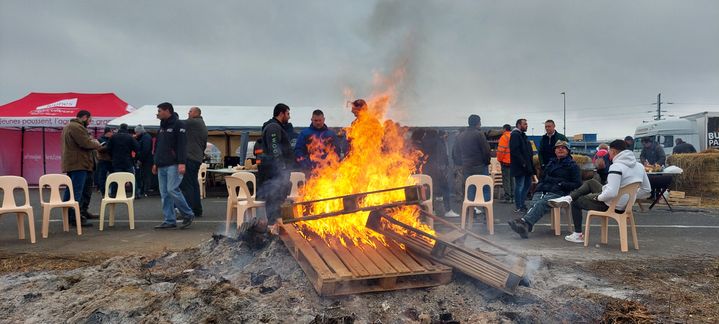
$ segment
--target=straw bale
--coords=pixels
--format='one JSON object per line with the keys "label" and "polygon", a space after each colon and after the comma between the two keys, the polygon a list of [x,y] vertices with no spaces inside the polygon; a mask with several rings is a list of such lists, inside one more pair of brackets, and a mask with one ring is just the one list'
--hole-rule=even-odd
{"label": "straw bale", "polygon": [[676,166],[683,169],[683,173],[675,177],[672,189],[675,190],[685,191],[688,195],[701,197],[703,202],[714,204],[719,203],[719,150],[714,152],[683,154],[674,154],[668,157],[667,164]]}

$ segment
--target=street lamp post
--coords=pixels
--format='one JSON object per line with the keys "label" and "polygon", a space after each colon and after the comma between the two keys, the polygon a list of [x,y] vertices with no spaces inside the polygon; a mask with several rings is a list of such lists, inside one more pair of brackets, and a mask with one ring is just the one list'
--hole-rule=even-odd
{"label": "street lamp post", "polygon": [[566,137],[567,136],[566,129],[566,93],[564,92],[562,92],[563,100],[563,133]]}

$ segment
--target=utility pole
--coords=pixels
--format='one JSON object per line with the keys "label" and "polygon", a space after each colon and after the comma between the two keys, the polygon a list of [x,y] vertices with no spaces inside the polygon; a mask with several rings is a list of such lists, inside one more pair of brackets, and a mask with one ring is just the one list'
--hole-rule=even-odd
{"label": "utility pole", "polygon": [[[654,118],[654,120],[662,120],[662,112],[667,112],[660,109],[662,108],[661,105],[664,104],[673,104],[673,102],[669,102],[663,103],[661,100],[661,94],[660,92],[657,96],[657,102],[655,103],[657,106],[656,113],[657,114],[653,116]],[[673,117],[673,115],[670,115],[668,116]],[[651,113],[653,111],[647,111]]]}
{"label": "utility pole", "polygon": [[564,92],[560,93],[563,95],[563,133],[566,137],[567,136],[566,129],[566,93]]}

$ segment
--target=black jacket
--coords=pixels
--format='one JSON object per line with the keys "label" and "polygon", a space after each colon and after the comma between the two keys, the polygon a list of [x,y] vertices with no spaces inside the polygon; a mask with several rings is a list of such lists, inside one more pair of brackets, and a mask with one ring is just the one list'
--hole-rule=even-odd
{"label": "black jacket", "polygon": [[161,121],[155,148],[154,162],[157,167],[163,167],[180,164],[185,164],[187,159],[187,139],[183,121],[179,120],[178,113],[174,113],[170,118]]}
{"label": "black jacket", "polygon": [[486,166],[490,164],[490,147],[485,135],[481,130],[475,127],[468,127],[457,138],[458,144],[460,148],[462,159],[462,166],[467,167]]}
{"label": "black jacket", "polygon": [[697,152],[693,145],[692,145],[688,143],[684,142],[675,146],[672,152],[674,154],[678,154],[695,153]]}
{"label": "black jacket", "polygon": [[139,143],[131,136],[127,130],[120,129],[117,133],[112,136],[109,140],[106,148],[112,159],[112,166],[114,170],[129,170],[134,167],[132,155],[132,151],[137,152],[139,149]]}
{"label": "black jacket", "polygon": [[204,152],[207,146],[208,134],[207,128],[202,117],[198,117],[196,118],[189,118],[183,122],[187,130],[188,152],[188,159],[199,163],[204,160]]}
{"label": "black jacket", "polygon": [[535,170],[533,166],[532,157],[532,148],[525,133],[516,128],[511,132],[510,139],[510,172],[513,177],[524,176],[530,176],[535,174]]}
{"label": "black jacket", "polygon": [[152,136],[147,133],[142,133],[138,139],[139,148],[136,155],[136,160],[145,163],[152,163],[152,157],[153,159],[152,150]]}
{"label": "black jacket", "polygon": [[546,134],[542,136],[538,150],[538,154],[541,166],[543,168],[547,165],[552,158],[556,158],[554,151],[554,147],[557,141],[561,140],[564,141],[568,141],[565,135],[564,135],[556,131],[551,137]]}
{"label": "black jacket", "polygon": [[262,124],[262,133],[263,155],[261,158],[263,165],[285,170],[293,165],[294,158],[290,141],[290,137],[285,130],[285,126],[280,123],[275,117]]}
{"label": "black jacket", "polygon": [[552,158],[548,164],[546,165],[536,189],[537,192],[549,192],[561,195],[567,195],[573,190],[581,186],[581,176],[579,167],[570,155],[560,160],[556,158]]}

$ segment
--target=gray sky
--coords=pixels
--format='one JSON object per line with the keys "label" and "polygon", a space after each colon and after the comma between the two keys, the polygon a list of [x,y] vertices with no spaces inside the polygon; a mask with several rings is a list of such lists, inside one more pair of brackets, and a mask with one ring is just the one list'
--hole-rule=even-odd
{"label": "gray sky", "polygon": [[[113,92],[134,106],[170,101],[177,104],[220,105],[272,105],[281,101],[293,106],[318,106],[329,114],[345,106],[343,90],[350,87],[359,97],[371,93],[373,73],[389,73],[401,66],[406,70],[392,115],[405,125],[465,125],[468,114],[480,114],[484,125],[513,124],[518,117],[527,117],[536,134],[542,134],[544,119],[554,118],[562,131],[562,91],[567,92],[567,134],[598,132],[601,139],[629,135],[640,122],[650,119],[657,93],[661,91],[669,114],[681,115],[708,110],[719,111],[719,1],[408,1],[88,1],[0,1],[0,103],[6,103],[32,92]],[[293,116],[294,125],[309,123],[309,116]]]}

